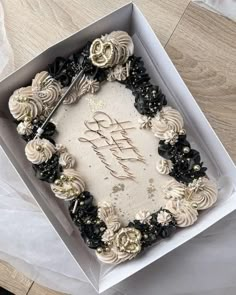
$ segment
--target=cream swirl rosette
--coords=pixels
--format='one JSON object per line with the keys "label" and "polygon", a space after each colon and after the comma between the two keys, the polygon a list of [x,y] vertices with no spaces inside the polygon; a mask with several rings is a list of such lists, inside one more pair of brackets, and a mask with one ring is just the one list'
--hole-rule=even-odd
{"label": "cream swirl rosette", "polygon": [[37,138],[30,141],[29,141],[25,147],[25,153],[28,160],[34,164],[39,164],[48,161],[56,151],[55,148],[55,147],[50,141],[46,139]]}
{"label": "cream swirl rosette", "polygon": [[59,83],[49,75],[49,73],[45,71],[40,72],[36,74],[36,75],[32,82],[32,87],[33,95],[37,98],[42,101],[44,105],[46,105],[50,106],[55,105],[58,100],[59,100],[61,92],[61,88]]}
{"label": "cream swirl rosette", "polygon": [[8,103],[10,112],[15,119],[19,121],[23,120],[27,117],[30,117],[32,120],[41,114],[43,109],[43,105],[41,100],[33,96],[32,89],[31,85],[27,87],[23,87],[16,90],[14,92],[11,96]]}
{"label": "cream swirl rosette", "polygon": [[186,186],[184,184],[180,183],[175,180],[170,180],[163,188],[163,192],[165,200],[166,199],[172,199],[176,200],[179,199],[184,198],[185,194]]}
{"label": "cream swirl rosette", "polygon": [[64,168],[63,173],[60,177],[60,179],[57,179],[52,185],[51,183],[51,188],[57,198],[59,198],[68,201],[73,199],[80,195],[84,190],[85,188],[85,183],[78,172],[76,170],[72,169],[65,169]]}
{"label": "cream swirl rosette", "polygon": [[103,203],[99,205],[98,212],[98,218],[100,219],[106,224],[107,228],[115,232],[120,228],[121,224],[119,220],[119,217],[116,212],[115,207],[106,202],[103,202]]}
{"label": "cream swirl rosette", "polygon": [[157,160],[156,167],[157,171],[161,174],[169,174],[171,172],[173,165],[171,161],[169,160],[167,160],[162,158]]}
{"label": "cream swirl rosette", "polygon": [[203,210],[211,207],[217,200],[217,196],[218,192],[216,184],[211,180],[205,177],[197,179],[196,179],[191,183],[188,186],[186,190],[186,194],[187,198],[196,204],[197,204],[197,209],[199,210]]}
{"label": "cream swirl rosette", "polygon": [[179,133],[183,128],[184,123],[181,114],[176,110],[171,107],[167,106],[168,107],[163,107],[161,111],[153,118],[151,122],[152,124],[152,130],[155,136],[159,138],[160,139],[165,139],[165,133],[171,130],[172,130],[176,133]]}
{"label": "cream swirl rosette", "polygon": [[171,212],[173,216],[175,219],[177,226],[182,227],[187,227],[193,224],[197,220],[198,214],[197,210],[194,205],[194,204],[184,199],[181,199],[177,200],[170,200],[166,203],[165,208],[166,209]]}
{"label": "cream swirl rosette", "polygon": [[59,164],[64,168],[73,168],[75,165],[75,157],[69,153],[68,152],[64,152],[60,154],[59,160]]}

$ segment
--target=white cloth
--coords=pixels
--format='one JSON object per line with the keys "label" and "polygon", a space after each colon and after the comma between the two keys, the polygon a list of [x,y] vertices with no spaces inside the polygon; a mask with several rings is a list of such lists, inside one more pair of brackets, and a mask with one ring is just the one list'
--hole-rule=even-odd
{"label": "white cloth", "polygon": [[[33,280],[49,288],[74,295],[82,294],[91,295],[97,294],[88,282],[36,204],[28,195],[26,189],[1,149],[0,150],[0,259],[6,260]],[[235,250],[236,238],[236,214],[233,213],[191,241],[124,281],[104,293],[104,295],[154,295],[158,294],[173,295],[220,295],[224,293],[228,295],[234,295],[236,291],[235,273],[236,263],[236,254]],[[3,20],[3,11],[0,3],[0,75],[5,77],[13,68],[13,58],[11,49],[6,38]]]}
{"label": "white cloth", "polygon": [[232,19],[232,20],[236,21],[236,1],[234,0],[193,0],[193,2],[213,11]]}

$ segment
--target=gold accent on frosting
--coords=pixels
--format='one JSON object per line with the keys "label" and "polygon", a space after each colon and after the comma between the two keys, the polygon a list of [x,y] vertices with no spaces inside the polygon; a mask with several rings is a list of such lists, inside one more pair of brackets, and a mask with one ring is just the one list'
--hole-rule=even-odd
{"label": "gold accent on frosting", "polygon": [[112,67],[119,64],[123,64],[127,61],[128,57],[133,54],[134,47],[132,39],[126,32],[120,31],[115,31],[111,33],[96,39],[92,43],[90,49],[90,58],[92,62],[95,66],[103,68]]}
{"label": "gold accent on frosting", "polygon": [[19,121],[23,120],[27,117],[30,117],[31,119],[35,118],[41,114],[43,109],[43,106],[42,101],[34,97],[32,92],[32,88],[33,87],[29,86],[27,87],[23,87],[16,90],[13,93],[9,99],[8,106],[9,104],[9,109],[12,115],[15,119]]}
{"label": "gold accent on frosting", "polygon": [[140,252],[141,250],[141,242],[140,244],[141,239],[141,235],[140,231],[134,228],[130,227],[124,227],[126,228],[121,228],[116,234],[116,238],[115,238],[117,249],[118,247],[119,251],[128,253],[132,254],[136,254]]}
{"label": "gold accent on frosting", "polygon": [[80,175],[76,170],[72,169],[65,169],[64,168],[63,173],[60,177],[60,179],[56,180],[52,185],[51,183],[51,188],[57,198],[63,199],[67,201],[75,198],[81,194],[84,190],[85,188],[85,184]]}
{"label": "gold accent on frosting", "polygon": [[197,205],[197,209],[199,210],[203,210],[208,208],[212,206],[217,200],[217,196],[218,192],[217,188],[216,183],[209,179],[205,177],[197,179],[196,179],[191,183],[188,186],[186,190],[186,198]]}
{"label": "gold accent on frosting", "polygon": [[55,147],[49,140],[45,139],[36,138],[28,142],[26,146],[25,147],[25,153],[28,160],[34,164],[40,164],[40,163],[48,161],[56,151],[55,148]]}

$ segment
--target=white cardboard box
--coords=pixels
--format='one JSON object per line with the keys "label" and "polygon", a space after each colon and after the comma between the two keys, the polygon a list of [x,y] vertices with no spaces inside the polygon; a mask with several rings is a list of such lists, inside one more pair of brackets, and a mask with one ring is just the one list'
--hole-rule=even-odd
{"label": "white cardboard box", "polygon": [[[8,77],[0,83],[0,143],[10,161],[49,220],[82,270],[96,290],[100,293],[128,277],[179,246],[195,236],[231,212],[236,209],[236,167],[192,96],[145,18],[135,4],[130,3],[99,20],[75,34],[51,47]],[[143,57],[147,69],[154,82],[161,86],[162,90],[166,95],[169,104],[174,106],[183,113],[189,136],[190,142],[195,141],[204,161],[209,169],[209,173],[218,180],[220,189],[219,200],[213,208],[202,213],[198,221],[194,226],[180,230],[169,239],[153,246],[144,253],[132,261],[114,267],[105,267],[98,262],[93,251],[89,250],[82,240],[77,230],[71,221],[64,204],[53,196],[48,186],[36,179],[32,173],[28,173],[31,169],[30,164],[24,156],[24,143],[17,134],[16,127],[8,110],[8,100],[13,91],[20,87],[28,85],[36,73],[46,68],[48,64],[52,62],[56,56],[67,56],[82,47],[88,40],[92,40],[104,33],[108,33],[114,30],[123,30],[128,32],[134,39],[136,54]]]}

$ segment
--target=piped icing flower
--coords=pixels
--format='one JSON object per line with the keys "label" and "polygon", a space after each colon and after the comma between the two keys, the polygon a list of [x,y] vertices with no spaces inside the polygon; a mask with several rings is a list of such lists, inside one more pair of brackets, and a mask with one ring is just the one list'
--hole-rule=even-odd
{"label": "piped icing flower", "polygon": [[122,81],[126,80],[129,75],[130,67],[130,63],[126,63],[123,67],[123,65],[117,65],[113,68],[110,69],[107,76],[107,80],[111,82],[116,80],[121,81]]}
{"label": "piped icing flower", "polygon": [[109,229],[105,229],[107,230],[103,233],[102,237],[102,241],[106,243],[112,241],[114,239],[114,235],[115,235],[113,230]]}
{"label": "piped icing flower", "polygon": [[135,219],[140,221],[141,223],[145,224],[149,223],[152,217],[151,218],[151,213],[148,211],[144,210],[140,210],[135,216]]}
{"label": "piped icing flower", "polygon": [[51,188],[57,198],[63,199],[67,201],[75,198],[81,194],[84,191],[85,187],[85,183],[82,179],[80,175],[76,170],[72,169],[64,169],[62,175],[61,173],[60,179],[55,180],[55,181],[52,185],[51,183]]}
{"label": "piped icing flower", "polygon": [[169,107],[163,107],[161,111],[152,119],[152,130],[155,136],[161,139],[165,140],[165,135],[167,131],[173,130],[175,134],[176,133],[180,133],[178,132],[183,129],[183,125],[184,125],[183,119],[179,112],[171,107],[167,106]]}
{"label": "piped icing flower", "polygon": [[27,87],[23,87],[14,91],[14,92],[11,96],[8,103],[10,111],[12,115],[15,119],[19,121],[23,120],[27,117],[29,117],[32,119],[36,118],[38,116],[42,113],[43,108],[43,104],[41,100],[33,96],[32,89],[31,85]]}
{"label": "piped icing flower", "polygon": [[170,225],[168,224],[172,221],[172,217],[170,213],[164,210],[160,210],[157,215],[157,222],[164,226]]}
{"label": "piped icing flower", "polygon": [[74,156],[67,152],[64,152],[60,154],[59,160],[59,164],[64,168],[73,168],[75,164],[75,160]]}
{"label": "piped icing flower", "polygon": [[169,160],[167,160],[162,158],[157,160],[156,167],[157,171],[161,174],[169,174],[172,169],[173,165],[171,161]]}
{"label": "piped icing flower", "polygon": [[32,91],[34,96],[38,99],[42,101],[44,105],[51,106],[56,104],[60,97],[61,89],[60,85],[55,79],[51,77],[47,71],[43,71],[41,72],[36,74],[36,75],[32,82]]}
{"label": "piped icing flower", "polygon": [[138,120],[138,122],[140,125],[140,129],[150,129],[151,127],[151,119],[153,118],[145,116],[141,116]]}
{"label": "piped icing flower", "polygon": [[167,184],[163,189],[164,198],[168,199],[172,199],[176,200],[184,198],[185,194],[186,187],[185,185],[174,180],[172,180],[167,183]]}
{"label": "piped icing flower", "polygon": [[30,140],[25,147],[25,153],[28,160],[34,164],[39,164],[45,162],[47,162],[53,155],[56,152],[55,147],[49,140],[42,138],[35,138],[37,139]]}
{"label": "piped icing flower", "polygon": [[98,209],[98,218],[100,219],[106,224],[107,228],[115,232],[120,228],[121,224],[119,220],[119,216],[118,216],[114,207],[115,206],[113,206],[106,202],[105,202],[101,204]]}
{"label": "piped icing flower", "polygon": [[211,180],[205,177],[197,179],[196,179],[191,183],[188,186],[186,191],[187,199],[188,199],[194,203],[197,204],[197,209],[200,210],[206,209],[211,207],[217,200],[217,196],[218,192],[216,184]]}
{"label": "piped icing flower", "polygon": [[178,200],[170,200],[166,203],[165,208],[166,209],[171,212],[176,222],[177,226],[182,227],[187,227],[191,225],[196,221],[198,216],[198,212],[193,203],[190,202],[184,199],[180,199]]}
{"label": "piped icing flower", "polygon": [[25,135],[30,136],[28,135],[32,134],[33,130],[33,124],[32,126],[31,122],[27,121],[22,121],[24,122],[19,123],[17,127],[17,132],[21,135]]}

